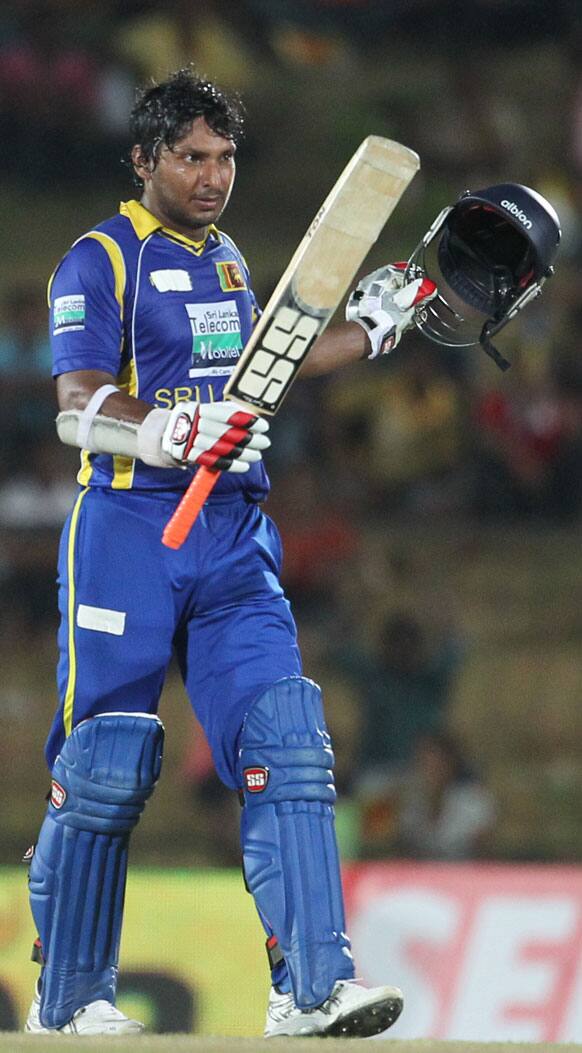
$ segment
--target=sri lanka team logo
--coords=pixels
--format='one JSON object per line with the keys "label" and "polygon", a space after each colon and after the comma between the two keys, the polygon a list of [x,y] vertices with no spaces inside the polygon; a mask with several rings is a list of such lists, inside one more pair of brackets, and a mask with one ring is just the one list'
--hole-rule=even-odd
{"label": "sri lanka team logo", "polygon": [[239,264],[235,261],[222,261],[215,264],[219,280],[220,286],[223,292],[246,290],[247,286]]}
{"label": "sri lanka team logo", "polygon": [[229,375],[237,364],[242,348],[241,326],[236,300],[224,300],[219,302],[185,304],[192,333],[192,355],[189,373],[190,377]]}

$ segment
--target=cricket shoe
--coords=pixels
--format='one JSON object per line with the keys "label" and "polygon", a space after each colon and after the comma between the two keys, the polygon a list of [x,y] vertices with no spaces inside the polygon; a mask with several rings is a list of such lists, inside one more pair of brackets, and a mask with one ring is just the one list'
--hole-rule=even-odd
{"label": "cricket shoe", "polygon": [[79,1036],[106,1035],[114,1036],[123,1035],[136,1035],[144,1032],[144,1025],[137,1021],[128,1018],[110,1003],[104,1000],[95,1001],[77,1010],[70,1021],[58,1029],[45,1028],[40,1021],[40,997],[38,984],[24,1029],[27,1033],[44,1034],[75,1034]]}
{"label": "cricket shoe", "polygon": [[339,980],[335,984],[329,997],[320,1007],[301,1011],[295,1004],[293,995],[280,993],[274,986],[271,991],[264,1034],[266,1038],[281,1036],[357,1037],[362,1038],[379,1034],[391,1026],[400,1015],[403,1005],[402,992],[397,988],[385,986],[367,989],[353,981]]}

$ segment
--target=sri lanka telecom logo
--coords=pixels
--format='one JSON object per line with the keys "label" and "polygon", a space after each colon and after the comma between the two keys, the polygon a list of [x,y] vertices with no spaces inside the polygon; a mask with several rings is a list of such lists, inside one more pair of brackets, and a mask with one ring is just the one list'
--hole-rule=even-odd
{"label": "sri lanka telecom logo", "polygon": [[242,340],[240,322],[237,306],[234,299],[212,303],[186,304],[192,335],[192,355],[190,377],[198,376],[202,373],[213,376],[230,374],[237,363],[242,349]]}

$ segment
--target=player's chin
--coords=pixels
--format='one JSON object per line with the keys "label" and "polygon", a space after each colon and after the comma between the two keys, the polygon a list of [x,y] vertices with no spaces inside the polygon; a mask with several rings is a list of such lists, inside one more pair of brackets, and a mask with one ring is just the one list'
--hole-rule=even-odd
{"label": "player's chin", "polygon": [[190,222],[194,225],[203,226],[207,224],[216,222],[221,214],[225,202],[222,201],[215,203],[209,203],[207,206],[198,202],[192,209],[190,215]]}

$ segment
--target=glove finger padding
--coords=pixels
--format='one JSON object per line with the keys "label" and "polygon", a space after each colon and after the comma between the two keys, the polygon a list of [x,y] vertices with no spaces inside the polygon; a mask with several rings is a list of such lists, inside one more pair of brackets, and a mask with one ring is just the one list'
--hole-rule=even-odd
{"label": "glove finger padding", "polygon": [[[254,432],[252,428],[246,428],[229,426],[229,433],[234,443],[244,445],[248,448],[256,450],[262,450],[268,448],[271,444],[270,440],[263,431],[259,433]],[[205,418],[200,413],[198,432],[199,436],[207,437],[210,439],[220,439],[224,434],[225,427],[224,423],[219,421]],[[262,424],[267,422],[259,421]]]}
{"label": "glove finger padding", "polygon": [[250,465],[249,461],[239,459],[233,459],[232,453],[229,457],[217,457],[215,452],[208,452],[199,453],[194,462],[190,459],[191,463],[195,463],[198,466],[204,466],[219,471],[227,471],[233,474],[240,474],[248,472]]}
{"label": "glove finger padding", "polygon": [[346,306],[346,319],[358,323],[366,332],[370,341],[371,351],[368,357],[372,359],[395,348],[406,331],[414,325],[416,313],[438,294],[436,285],[428,279],[416,278],[405,282],[406,264],[393,264],[375,271],[363,279],[352,293]]}
{"label": "glove finger padding", "polygon": [[392,295],[392,301],[400,310],[404,311],[412,309],[433,299],[437,292],[437,288],[434,282],[429,279],[423,278],[416,278],[409,282]]}
{"label": "glove finger padding", "polygon": [[210,445],[207,438],[199,433],[195,439],[187,460],[197,463],[204,463],[199,460],[199,455],[205,453],[211,453],[216,456],[237,459],[247,463],[254,463],[260,461],[262,457],[261,451],[245,444],[243,440],[233,445],[231,438],[221,438],[213,439]]}
{"label": "glove finger padding", "polygon": [[265,434],[269,427],[268,423],[231,402],[226,401],[214,403],[183,402],[178,404],[171,412],[162,440],[162,447],[176,462],[201,465],[223,471],[240,472],[248,471],[249,465],[261,460],[261,451],[271,445]]}
{"label": "glove finger padding", "polygon": [[240,426],[253,433],[267,432],[270,424],[264,419],[243,409],[234,402],[226,400],[221,402],[197,403],[190,403],[186,405],[198,405],[201,421],[216,421],[223,422],[228,421],[230,424]]}

